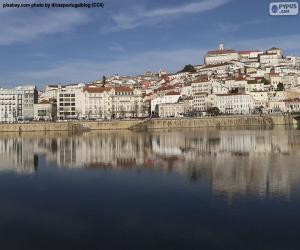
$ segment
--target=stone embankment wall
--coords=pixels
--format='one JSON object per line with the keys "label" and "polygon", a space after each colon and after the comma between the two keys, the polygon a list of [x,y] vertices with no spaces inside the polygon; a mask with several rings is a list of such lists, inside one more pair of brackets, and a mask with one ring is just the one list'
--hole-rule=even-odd
{"label": "stone embankment wall", "polygon": [[36,122],[32,123],[12,124],[0,124],[0,132],[21,132],[44,131],[71,131],[71,132],[91,130],[120,130],[127,129],[140,123],[140,120],[131,120],[129,121],[109,121],[93,122],[95,121],[87,122],[74,121],[72,122]]}
{"label": "stone embankment wall", "polygon": [[253,127],[268,128],[272,128],[277,125],[292,126],[297,126],[297,121],[290,116],[273,116],[237,116],[215,117],[189,118],[173,119],[152,119],[144,122],[132,127],[131,129],[137,131],[144,131],[150,129],[161,129],[184,128],[225,128],[229,127],[238,128],[246,128]]}
{"label": "stone embankment wall", "polygon": [[181,128],[208,128],[245,127],[258,126],[262,128],[271,128],[275,125],[296,126],[298,122],[290,116],[227,116],[225,117],[209,117],[195,118],[151,119],[142,120],[110,121],[102,121],[98,122],[94,121],[89,122],[85,121],[63,122],[48,123],[48,122],[13,124],[0,124],[0,132],[18,132],[45,131],[70,131],[72,132],[90,130],[120,130],[129,129],[135,131],[145,131],[149,129],[158,129]]}

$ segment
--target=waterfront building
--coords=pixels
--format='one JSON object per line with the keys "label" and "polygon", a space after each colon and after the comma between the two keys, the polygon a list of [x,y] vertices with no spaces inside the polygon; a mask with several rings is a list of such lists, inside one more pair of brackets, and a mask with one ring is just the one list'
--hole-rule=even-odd
{"label": "waterfront building", "polygon": [[173,91],[160,96],[158,96],[151,100],[151,112],[152,114],[157,113],[158,115],[158,105],[160,104],[164,104],[177,103],[181,97],[181,94],[177,92]]}
{"label": "waterfront building", "polygon": [[86,116],[99,119],[116,118],[141,117],[145,115],[147,116],[147,111],[143,107],[143,98],[142,93],[140,89],[134,89],[127,87],[100,87],[92,85],[89,85],[84,88],[84,102],[83,115]]}
{"label": "waterfront building", "polygon": [[243,94],[218,94],[220,95],[216,95],[215,103],[217,108],[218,107],[221,113],[226,114],[251,114],[252,108],[253,110],[254,104],[253,99],[251,95]]}
{"label": "waterfront building", "polygon": [[26,86],[21,86],[11,89],[6,89],[0,88],[0,122],[15,122],[18,120],[29,120],[33,119],[34,115],[34,106],[33,108],[34,103],[37,103],[38,97],[38,93],[36,87],[32,85]]}
{"label": "waterfront building", "polygon": [[57,118],[60,120],[72,119],[76,119],[82,114],[82,110],[84,103],[84,97],[82,89],[82,87],[78,88],[74,88],[66,86],[62,87],[64,88],[60,88],[57,94]]}
{"label": "waterfront building", "polygon": [[34,119],[38,121],[44,120],[45,121],[55,121],[57,116],[57,108],[56,104],[48,102],[48,101],[45,100],[39,103],[35,104],[34,105]]}
{"label": "waterfront building", "polygon": [[201,93],[197,93],[193,95],[193,111],[197,111],[204,112],[207,110],[207,99],[208,93],[204,92],[199,92]]}
{"label": "waterfront building", "polygon": [[184,109],[184,102],[181,98],[177,103],[167,103],[159,104],[158,107],[158,114],[160,118],[175,117],[183,117]]}

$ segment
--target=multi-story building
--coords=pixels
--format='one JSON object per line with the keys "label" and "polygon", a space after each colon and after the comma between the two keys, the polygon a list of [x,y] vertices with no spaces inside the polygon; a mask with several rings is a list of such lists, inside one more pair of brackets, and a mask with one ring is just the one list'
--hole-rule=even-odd
{"label": "multi-story building", "polygon": [[237,60],[239,59],[239,55],[235,50],[231,49],[224,49],[224,45],[222,44],[219,45],[219,50],[208,51],[206,55],[204,60],[206,65],[217,64],[221,64],[232,61],[233,60]]}
{"label": "multi-story building", "polygon": [[300,57],[298,56],[287,56],[287,59],[290,65],[293,66],[300,67]]}
{"label": "multi-story building", "polygon": [[278,66],[281,62],[283,57],[282,50],[278,48],[273,47],[273,48],[268,49],[264,54],[260,54],[259,57],[259,61],[262,66]]}
{"label": "multi-story building", "polygon": [[215,102],[215,106],[219,108],[220,112],[224,114],[251,114],[254,104],[253,99],[251,95],[241,94],[221,94],[216,96]]}
{"label": "multi-story building", "polygon": [[0,89],[0,122],[14,122],[18,120],[29,120],[33,119],[34,115],[34,106],[33,108],[34,103],[37,103],[38,98],[38,94],[37,90],[35,86],[29,86],[20,86],[13,89]]}
{"label": "multi-story building", "polygon": [[160,104],[164,104],[169,103],[167,104],[173,103],[177,103],[179,99],[180,97],[181,99],[181,94],[175,91],[164,94],[166,95],[158,96],[152,100],[151,101],[151,114],[157,113],[158,115],[158,105]]}
{"label": "multi-story building", "polygon": [[205,79],[196,79],[198,80],[194,80],[191,85],[192,91],[193,94],[205,92],[207,93],[211,93],[212,89],[212,85],[210,81],[211,80]]}
{"label": "multi-story building", "polygon": [[197,93],[193,95],[193,111],[197,111],[204,112],[207,110],[206,100],[208,95],[208,93],[204,92],[200,93]]}
{"label": "multi-story building", "polygon": [[48,102],[48,101],[45,100],[39,103],[35,104],[34,105],[34,119],[38,121],[42,120],[49,121],[54,121],[56,120],[57,112],[57,108],[56,104]]}
{"label": "multi-story building", "polygon": [[159,117],[163,118],[172,117],[182,117],[184,112],[184,102],[181,100],[180,100],[176,103],[167,103],[159,104],[158,107],[158,113]]}
{"label": "multi-story building", "polygon": [[249,80],[246,85],[245,88],[246,93],[261,91],[264,91],[265,89],[264,83],[258,82],[255,80]]}
{"label": "multi-story building", "polygon": [[103,118],[115,118],[138,117],[147,116],[148,110],[144,109],[143,102],[143,97],[140,89],[134,89],[127,87],[100,87],[92,85],[89,85],[84,88],[84,98],[83,115],[89,117],[102,119]]}
{"label": "multi-story building", "polygon": [[240,57],[240,61],[245,62],[257,62],[258,60],[258,56],[261,54],[263,54],[263,52],[258,50],[248,50],[246,51],[240,51],[238,52]]}
{"label": "multi-story building", "polygon": [[72,88],[64,87],[59,90],[57,94],[57,118],[60,120],[73,119],[77,119],[82,113],[84,102],[84,97],[83,93],[82,88]]}

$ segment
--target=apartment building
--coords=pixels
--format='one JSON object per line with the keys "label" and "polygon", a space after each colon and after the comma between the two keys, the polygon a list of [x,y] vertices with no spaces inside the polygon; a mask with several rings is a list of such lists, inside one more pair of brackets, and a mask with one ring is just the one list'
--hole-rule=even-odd
{"label": "apartment building", "polygon": [[21,86],[11,89],[6,89],[0,88],[0,122],[14,122],[18,120],[29,120],[33,119],[34,115],[34,106],[33,108],[34,103],[37,103],[38,98],[38,94],[37,90],[35,86],[27,85],[29,86]]}
{"label": "apartment building", "polygon": [[73,88],[63,87],[64,88],[60,88],[57,94],[57,119],[61,120],[72,119],[77,119],[82,113],[84,103],[84,99],[83,90],[81,87],[77,88]]}

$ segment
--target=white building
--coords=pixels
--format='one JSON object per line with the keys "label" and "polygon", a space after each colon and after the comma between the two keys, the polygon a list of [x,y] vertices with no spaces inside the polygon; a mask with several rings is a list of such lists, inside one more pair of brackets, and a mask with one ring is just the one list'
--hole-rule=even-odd
{"label": "white building", "polygon": [[172,117],[182,117],[184,112],[184,102],[182,101],[180,101],[176,103],[169,103],[159,104],[158,107],[158,113],[159,117],[163,118]]}
{"label": "white building", "polygon": [[201,92],[203,93],[197,93],[193,95],[193,100],[192,105],[193,105],[192,107],[193,111],[198,111],[205,112],[207,109],[207,99],[208,93],[204,92],[205,93]]}
{"label": "white building", "polygon": [[243,62],[257,62],[258,60],[259,55],[262,54],[263,54],[263,52],[258,50],[248,50],[246,51],[240,51],[238,52],[240,57],[240,60]]}
{"label": "white building", "polygon": [[224,49],[224,45],[220,43],[219,48],[220,49],[216,50],[208,51],[206,55],[204,60],[206,65],[217,64],[221,64],[232,61],[233,60],[239,60],[239,55],[235,50],[231,49]]}
{"label": "white building", "polygon": [[83,88],[74,88],[64,87],[59,90],[57,94],[57,118],[60,120],[72,119],[76,119],[82,114],[84,102]]}
{"label": "white building", "polygon": [[35,104],[34,105],[34,119],[38,121],[43,120],[48,121],[52,121],[56,120],[57,113],[57,109],[56,104],[50,103],[46,101],[43,101],[43,102]]}
{"label": "white building", "polygon": [[267,107],[268,101],[269,100],[268,96],[268,92],[264,91],[258,91],[254,92],[255,91],[248,93],[253,97],[254,107]]}
{"label": "white building", "polygon": [[247,94],[251,92],[264,91],[265,89],[264,83],[258,82],[255,80],[248,80],[247,83],[246,87],[245,85],[245,90]]}
{"label": "white building", "polygon": [[300,67],[300,57],[298,56],[287,56],[286,58],[291,66],[293,66]]}
{"label": "white building", "polygon": [[205,92],[207,93],[211,93],[212,89],[212,85],[210,81],[207,79],[196,79],[198,80],[194,80],[191,84],[192,92],[193,94]]}
{"label": "white building", "polygon": [[137,89],[133,89],[128,87],[101,87],[91,85],[84,87],[84,95],[83,116],[91,118],[100,118],[98,119],[107,118],[116,118],[137,117],[146,116],[148,115],[147,111],[143,109],[143,99],[142,95],[141,90]]}
{"label": "white building", "polygon": [[215,106],[219,108],[220,112],[224,114],[251,114],[254,104],[253,99],[251,95],[241,94],[226,94],[222,95],[216,95],[216,97],[215,102],[216,100]]}
{"label": "white building", "polygon": [[0,122],[14,122],[21,119],[28,120],[33,119],[34,115],[34,109],[33,105],[37,102],[38,98],[38,94],[37,90],[35,86],[27,86],[20,86],[13,89],[6,89],[0,88]]}
{"label": "white building", "polygon": [[262,66],[278,66],[281,62],[283,58],[282,50],[274,47],[267,50],[266,53],[262,54],[259,55],[259,62],[260,62]]}
{"label": "white building", "polygon": [[173,103],[177,103],[179,99],[180,97],[181,99],[181,94],[176,92],[169,92],[164,95],[160,96],[157,97],[152,100],[151,101],[151,113],[158,113],[158,105],[160,104],[164,104],[169,103],[167,104]]}

